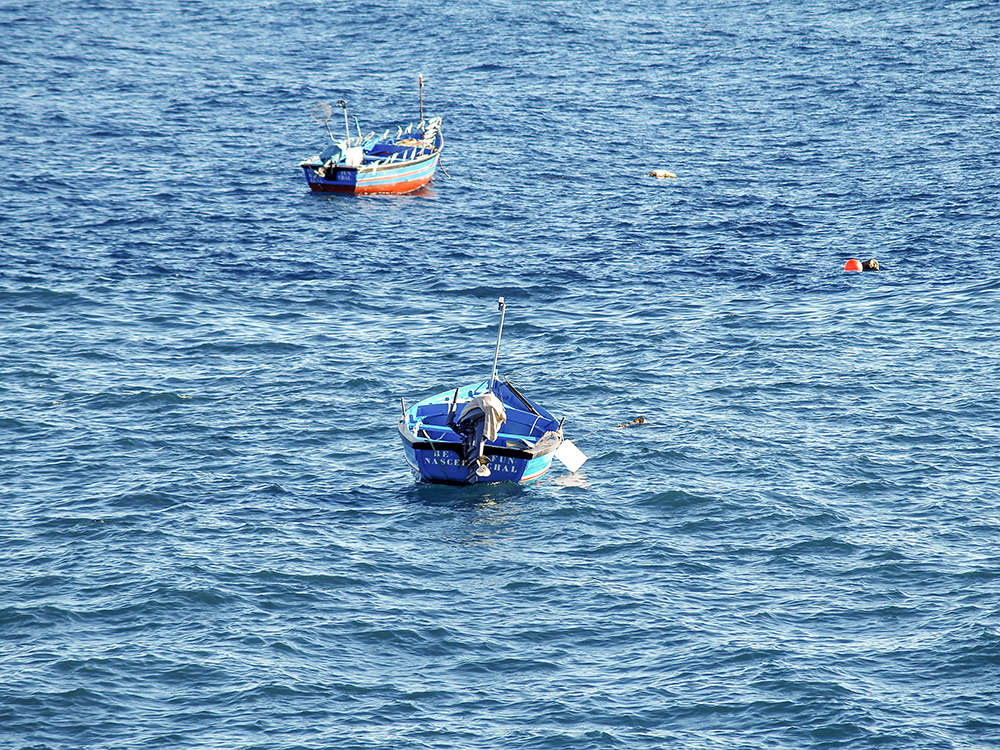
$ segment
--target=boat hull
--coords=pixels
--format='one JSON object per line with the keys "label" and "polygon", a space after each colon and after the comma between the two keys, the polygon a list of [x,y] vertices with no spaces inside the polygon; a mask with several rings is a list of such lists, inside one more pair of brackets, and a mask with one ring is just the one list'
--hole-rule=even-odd
{"label": "boat hull", "polygon": [[[404,435],[403,442],[407,462],[423,481],[450,484],[469,484],[467,467],[462,459],[461,443],[435,443],[431,441],[408,441]],[[480,479],[477,483],[496,482],[526,483],[539,479],[550,470],[555,450],[541,455],[531,456],[522,451],[512,451],[506,455],[495,447],[487,446],[485,453],[490,459],[491,476]]]}
{"label": "boat hull", "polygon": [[[477,476],[469,470],[465,457],[465,448],[459,435],[445,426],[445,419],[454,392],[444,392],[424,400],[407,409],[399,423],[399,432],[408,466],[424,481],[449,484],[462,484],[504,482],[526,483],[538,480],[550,470],[555,453],[563,441],[560,423],[537,404],[498,381],[493,390],[503,401],[508,418],[496,439],[487,441],[482,454],[488,458],[489,476]],[[459,388],[458,412],[469,398],[488,389],[487,382]]]}
{"label": "boat hull", "polygon": [[433,178],[440,156],[440,152],[416,160],[385,166],[379,165],[374,168],[338,166],[330,170],[323,176],[311,165],[302,166],[308,184],[312,191],[345,194],[399,194],[412,192],[426,186]]}

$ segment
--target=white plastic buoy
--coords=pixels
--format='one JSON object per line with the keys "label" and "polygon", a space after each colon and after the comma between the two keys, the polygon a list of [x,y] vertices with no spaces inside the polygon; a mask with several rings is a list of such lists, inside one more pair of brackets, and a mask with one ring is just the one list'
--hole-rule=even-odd
{"label": "white plastic buoy", "polygon": [[658,179],[676,178],[676,174],[670,171],[663,169],[656,169],[651,172],[648,176],[654,177]]}
{"label": "white plastic buoy", "polygon": [[556,450],[554,456],[571,472],[575,473],[586,461],[588,457],[569,440],[564,440]]}

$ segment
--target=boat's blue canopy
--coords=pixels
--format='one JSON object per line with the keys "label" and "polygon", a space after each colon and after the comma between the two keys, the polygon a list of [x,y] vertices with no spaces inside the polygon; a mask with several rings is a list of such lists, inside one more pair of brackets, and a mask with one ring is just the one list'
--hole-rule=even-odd
{"label": "boat's blue canopy", "polygon": [[320,155],[320,161],[324,163],[330,159],[333,158],[335,162],[340,161],[343,157],[343,150],[341,144],[335,143],[327,147]]}

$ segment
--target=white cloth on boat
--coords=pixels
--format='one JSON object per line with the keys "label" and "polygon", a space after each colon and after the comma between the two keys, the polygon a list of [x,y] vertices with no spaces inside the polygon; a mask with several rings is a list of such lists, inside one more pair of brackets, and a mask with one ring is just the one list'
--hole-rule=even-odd
{"label": "white cloth on boat", "polygon": [[478,408],[484,413],[485,424],[483,434],[489,440],[496,440],[500,427],[506,420],[506,413],[503,402],[491,390],[473,398],[463,409],[459,418],[460,423],[474,408]]}
{"label": "white cloth on boat", "polygon": [[355,167],[360,166],[363,160],[363,149],[359,146],[349,148],[344,152],[345,158],[345,162],[348,167]]}

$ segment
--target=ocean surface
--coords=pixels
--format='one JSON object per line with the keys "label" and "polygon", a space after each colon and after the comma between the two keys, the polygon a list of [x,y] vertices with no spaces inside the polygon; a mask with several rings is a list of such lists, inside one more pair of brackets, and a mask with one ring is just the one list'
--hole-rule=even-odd
{"label": "ocean surface", "polygon": [[[993,0],[665,0],[659,3],[505,0],[356,3],[297,0],[9,0],[0,4],[0,741],[2,749],[719,749],[984,750],[1000,746],[1000,10]],[[405,403],[490,375],[502,295],[508,303],[498,368],[559,417],[589,461],[574,475],[558,464],[536,484],[452,488],[418,483],[406,464],[395,426]],[[419,119],[418,73],[424,75],[423,112],[444,117],[445,152],[435,180],[417,195],[361,198],[311,194],[297,164],[330,141],[309,108],[343,98],[365,132]],[[878,259],[882,272],[845,273],[847,259]]]}

